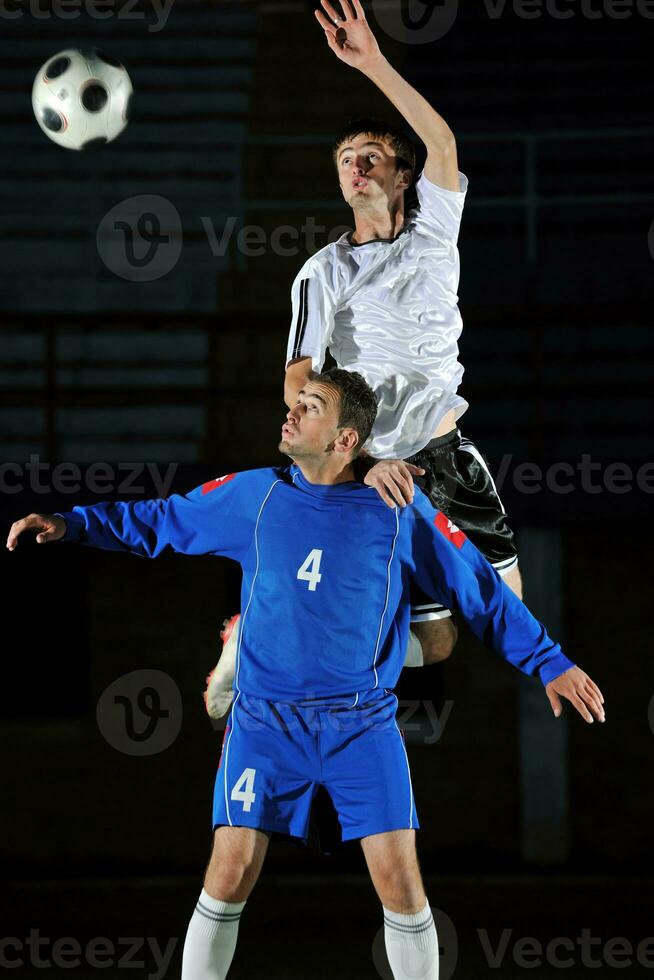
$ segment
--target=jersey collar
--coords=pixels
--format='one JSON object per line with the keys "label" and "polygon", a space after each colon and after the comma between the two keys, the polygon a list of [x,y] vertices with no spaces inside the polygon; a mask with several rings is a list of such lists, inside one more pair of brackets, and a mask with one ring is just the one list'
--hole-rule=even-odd
{"label": "jersey collar", "polygon": [[297,465],[293,463],[289,470],[293,483],[305,491],[315,496],[323,498],[329,497],[348,496],[354,493],[368,493],[372,490],[373,495],[376,491],[357,481],[349,481],[332,485],[318,484],[313,484],[306,479]]}

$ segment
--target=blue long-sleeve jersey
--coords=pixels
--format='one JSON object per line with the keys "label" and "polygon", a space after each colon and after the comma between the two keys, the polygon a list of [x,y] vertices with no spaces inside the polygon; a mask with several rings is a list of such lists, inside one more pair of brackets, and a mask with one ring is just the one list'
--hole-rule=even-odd
{"label": "blue long-sleeve jersey", "polygon": [[573,666],[519,599],[508,589],[485,558],[417,489],[412,507],[389,509],[374,490],[356,482],[314,486],[295,465],[242,472],[219,478],[183,496],[133,502],[102,503],[63,513],[68,528],[64,540],[154,558],[166,553],[227,556],[242,566],[241,627],[235,687],[247,694],[270,700],[295,702],[334,701],[354,702],[395,687],[404,661],[410,621],[409,585],[413,579],[430,598],[460,612],[477,636],[514,666],[546,683]]}

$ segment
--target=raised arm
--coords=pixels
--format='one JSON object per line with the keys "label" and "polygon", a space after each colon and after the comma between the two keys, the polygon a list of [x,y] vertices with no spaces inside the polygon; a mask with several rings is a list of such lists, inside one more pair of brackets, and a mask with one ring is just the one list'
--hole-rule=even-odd
{"label": "raised arm", "polygon": [[424,173],[428,180],[447,190],[460,191],[460,185],[456,144],[452,131],[440,114],[394,69],[383,55],[368,23],[360,0],[339,0],[340,12],[327,0],[321,0],[323,11],[316,9],[315,16],[324,31],[327,42],[336,56],[347,65],[357,69],[374,83],[396,108],[428,149]]}

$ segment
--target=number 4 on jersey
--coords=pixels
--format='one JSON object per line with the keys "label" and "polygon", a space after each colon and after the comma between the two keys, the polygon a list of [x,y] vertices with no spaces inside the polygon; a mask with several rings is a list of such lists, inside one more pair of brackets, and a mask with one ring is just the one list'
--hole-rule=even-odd
{"label": "number 4 on jersey", "polygon": [[317,585],[321,580],[322,576],[320,572],[320,567],[323,551],[318,549],[313,549],[309,554],[298,571],[297,576],[297,580],[306,581],[309,583],[308,587],[309,591],[316,591]]}
{"label": "number 4 on jersey", "polygon": [[256,774],[256,770],[251,768],[246,768],[238,779],[231,792],[231,800],[242,803],[244,812],[251,812],[252,804],[256,799],[256,795],[254,792],[254,783]]}

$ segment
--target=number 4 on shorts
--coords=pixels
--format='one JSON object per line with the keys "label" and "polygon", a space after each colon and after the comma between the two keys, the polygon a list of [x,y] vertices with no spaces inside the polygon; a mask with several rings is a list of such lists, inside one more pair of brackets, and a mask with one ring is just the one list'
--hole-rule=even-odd
{"label": "number 4 on shorts", "polygon": [[244,812],[250,812],[252,805],[256,800],[256,796],[253,790],[256,770],[251,768],[246,768],[238,779],[232,790],[231,797],[231,801],[242,802]]}
{"label": "number 4 on shorts", "polygon": [[309,591],[316,591],[317,585],[321,580],[322,576],[320,572],[320,567],[323,551],[319,549],[313,549],[309,554],[298,571],[297,576],[297,580],[306,581],[309,583],[308,587]]}

